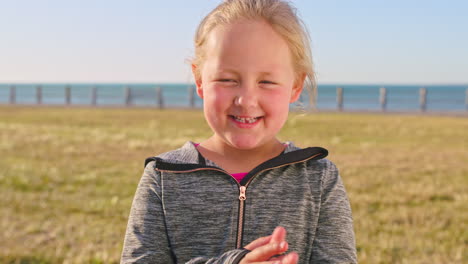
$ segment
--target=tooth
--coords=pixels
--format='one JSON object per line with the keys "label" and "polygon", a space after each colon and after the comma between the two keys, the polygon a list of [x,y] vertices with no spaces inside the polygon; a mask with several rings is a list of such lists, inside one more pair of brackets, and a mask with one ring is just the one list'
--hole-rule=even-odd
{"label": "tooth", "polygon": [[246,117],[248,118],[242,117],[234,116],[235,120],[239,122],[245,123],[249,123],[250,124],[256,122],[258,118],[254,117]]}

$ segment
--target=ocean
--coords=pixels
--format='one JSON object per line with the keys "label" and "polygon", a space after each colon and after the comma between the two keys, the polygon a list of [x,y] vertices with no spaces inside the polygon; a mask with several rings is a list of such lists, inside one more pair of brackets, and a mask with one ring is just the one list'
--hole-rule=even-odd
{"label": "ocean", "polygon": [[[158,95],[156,87],[160,87],[165,107],[172,108],[187,108],[192,105],[196,108],[202,108],[202,101],[196,94],[192,96],[194,89],[194,84],[75,84],[71,84],[0,84],[0,104],[9,104],[11,100],[16,104],[32,105],[37,104],[37,87],[41,85],[41,103],[47,105],[61,105],[66,104],[66,86],[70,87],[70,105],[92,105],[94,86],[96,93],[96,105],[103,106],[124,106],[127,102],[133,106],[158,107]],[[420,111],[420,91],[422,87],[426,88],[426,111],[447,112],[455,112],[468,111],[467,105],[468,85],[429,85],[425,86],[411,85],[338,85],[324,84],[318,86],[317,109],[322,110],[337,110],[337,87],[341,87],[343,91],[343,102],[342,107],[343,111],[381,111],[380,96],[380,88],[385,86],[387,93],[386,111]],[[308,109],[308,94],[304,92],[298,103],[292,104],[290,108]],[[10,92],[13,85],[15,87],[13,97]],[[127,87],[128,87],[131,95],[127,97]]]}

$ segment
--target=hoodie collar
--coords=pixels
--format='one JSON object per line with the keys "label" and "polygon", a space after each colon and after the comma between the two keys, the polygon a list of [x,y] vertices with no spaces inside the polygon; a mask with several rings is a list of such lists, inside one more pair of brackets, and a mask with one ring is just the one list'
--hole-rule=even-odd
{"label": "hoodie collar", "polygon": [[[192,141],[188,141],[180,148],[174,151],[167,152],[162,154],[157,157],[151,157],[146,160],[145,165],[152,160],[156,160],[160,164],[174,164],[169,167],[177,168],[178,167],[183,170],[185,167],[202,166],[221,168],[211,160],[206,160],[199,152]],[[318,147],[308,148],[302,149],[296,146],[291,142],[285,142],[286,147],[283,153],[278,156],[267,161],[259,165],[260,168],[281,164],[299,162],[299,161],[308,159],[313,156],[314,159],[320,159],[325,157],[329,154],[326,149]],[[184,164],[187,166],[176,166]]]}

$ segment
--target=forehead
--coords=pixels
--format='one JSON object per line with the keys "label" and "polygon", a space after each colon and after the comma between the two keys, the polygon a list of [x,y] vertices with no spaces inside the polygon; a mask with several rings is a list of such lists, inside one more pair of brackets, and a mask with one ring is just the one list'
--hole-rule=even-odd
{"label": "forehead", "polygon": [[218,67],[235,67],[241,65],[244,67],[263,68],[270,71],[279,70],[283,70],[288,67],[292,68],[291,54],[287,43],[267,22],[259,20],[243,20],[229,24],[215,27],[208,35],[205,50],[205,62],[215,63]]}

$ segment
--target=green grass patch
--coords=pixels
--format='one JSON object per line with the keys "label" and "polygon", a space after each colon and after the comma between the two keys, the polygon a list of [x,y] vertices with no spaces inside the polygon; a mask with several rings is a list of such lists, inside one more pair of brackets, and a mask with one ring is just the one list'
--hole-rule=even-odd
{"label": "green grass patch", "polygon": [[[127,220],[134,193],[142,172],[145,158],[180,146],[187,140],[200,141],[212,135],[200,111],[122,108],[12,107],[0,106],[0,113],[0,225],[0,263],[118,263],[120,256]],[[463,117],[389,114],[329,113],[302,114],[292,113],[279,137],[284,140],[291,140],[300,146],[323,146],[331,152],[329,158],[337,164],[351,200],[360,263],[467,263],[468,229],[468,119]]]}

